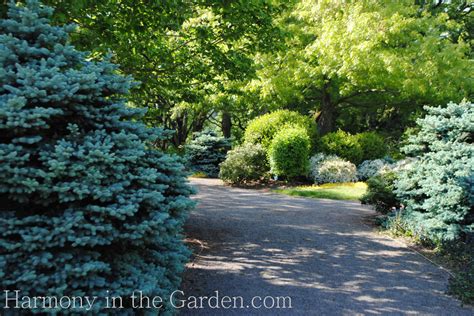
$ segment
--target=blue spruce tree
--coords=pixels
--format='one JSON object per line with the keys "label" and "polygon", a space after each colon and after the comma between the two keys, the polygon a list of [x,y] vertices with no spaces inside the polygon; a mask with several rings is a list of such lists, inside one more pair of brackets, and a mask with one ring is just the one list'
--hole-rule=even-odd
{"label": "blue spruce tree", "polygon": [[410,229],[422,237],[437,243],[455,240],[466,237],[474,232],[474,105],[466,101],[459,104],[450,103],[445,107],[426,107],[427,115],[418,121],[420,132],[410,138],[409,143],[404,149],[407,154],[420,158],[409,168],[401,172],[395,185],[398,196],[406,207],[404,214],[404,219]]}
{"label": "blue spruce tree", "polygon": [[210,177],[218,177],[220,165],[226,158],[226,154],[231,148],[231,139],[220,136],[215,132],[211,130],[206,130],[194,133],[194,139],[189,144],[184,147],[186,152],[185,157],[187,165],[191,171],[204,173]]}
{"label": "blue spruce tree", "polygon": [[[147,129],[139,120],[144,111],[127,107],[124,97],[133,84],[131,78],[118,75],[117,67],[107,59],[99,62],[89,61],[87,54],[76,50],[67,40],[72,26],[55,27],[49,24],[52,9],[32,0],[23,5],[10,4],[8,18],[0,21],[0,284],[2,305],[4,301],[4,290],[21,290],[21,295],[36,296],[123,296],[125,307],[130,307],[130,302],[125,299],[138,289],[145,295],[166,297],[179,286],[181,273],[188,255],[181,236],[182,224],[192,203],[188,197],[192,190],[187,184],[182,165],[177,158],[151,148],[150,142],[166,137],[166,132],[160,129]],[[105,307],[103,300],[94,305],[96,311]]]}

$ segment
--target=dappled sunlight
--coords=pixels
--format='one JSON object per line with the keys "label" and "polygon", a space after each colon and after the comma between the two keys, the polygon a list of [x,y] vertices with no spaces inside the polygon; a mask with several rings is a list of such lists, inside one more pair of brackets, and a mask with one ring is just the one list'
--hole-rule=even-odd
{"label": "dappled sunlight", "polygon": [[[239,295],[247,298],[256,295],[292,295],[295,305],[307,305],[308,298],[318,303],[314,310],[330,310],[335,306],[352,306],[346,311],[362,311],[375,314],[394,313],[409,313],[415,310],[430,313],[441,313],[443,304],[453,304],[443,293],[448,275],[394,240],[374,232],[374,228],[365,223],[364,217],[375,213],[370,209],[355,202],[321,200],[289,197],[253,190],[237,189],[220,186],[211,180],[200,180],[200,190],[196,198],[199,202],[186,226],[186,234],[203,241],[210,247],[195,256],[185,275],[184,289],[194,295],[206,295],[218,289],[228,295]],[[437,306],[420,307],[420,302],[439,301]]]}

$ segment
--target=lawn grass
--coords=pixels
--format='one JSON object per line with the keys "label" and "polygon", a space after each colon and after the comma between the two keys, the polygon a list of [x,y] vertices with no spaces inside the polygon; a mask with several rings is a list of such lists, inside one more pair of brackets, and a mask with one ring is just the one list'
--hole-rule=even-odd
{"label": "lawn grass", "polygon": [[366,183],[362,182],[355,183],[331,183],[319,185],[307,186],[300,186],[273,190],[277,193],[286,194],[292,196],[298,196],[314,198],[321,198],[339,200],[358,200],[366,192],[367,188]]}

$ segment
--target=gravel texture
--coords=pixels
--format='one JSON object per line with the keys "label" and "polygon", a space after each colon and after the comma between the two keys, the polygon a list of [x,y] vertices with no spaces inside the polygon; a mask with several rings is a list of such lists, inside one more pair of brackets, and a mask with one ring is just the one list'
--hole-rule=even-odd
{"label": "gravel texture", "polygon": [[[195,197],[199,204],[186,223],[186,234],[196,252],[193,261],[188,264],[182,287],[186,297],[192,297],[184,303],[193,302],[192,296],[213,296],[217,290],[220,296],[241,296],[245,302],[244,308],[210,308],[205,300],[201,308],[180,309],[181,315],[347,315],[421,314],[426,315],[474,315],[472,307],[462,307],[459,301],[445,294],[449,274],[400,242],[376,232],[369,221],[374,211],[355,202],[290,197],[257,190],[247,190],[223,186],[219,180],[203,179],[192,179],[191,183],[197,187],[198,193]],[[249,303],[254,296],[291,296],[292,309],[278,309],[252,308]],[[241,307],[240,299],[236,299],[237,305]]]}

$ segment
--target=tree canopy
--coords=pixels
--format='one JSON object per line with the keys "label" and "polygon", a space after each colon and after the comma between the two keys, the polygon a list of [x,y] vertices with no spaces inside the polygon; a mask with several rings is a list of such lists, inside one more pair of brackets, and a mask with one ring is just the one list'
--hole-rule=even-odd
{"label": "tree canopy", "polygon": [[160,125],[176,131],[174,138],[174,144],[182,144],[193,131],[201,131],[208,119],[215,119],[217,114],[230,112],[232,96],[243,82],[255,75],[253,55],[256,51],[269,51],[279,35],[278,29],[272,24],[273,16],[277,14],[279,8],[270,0],[234,1],[163,1],[101,0],[97,1],[81,0],[71,2],[56,0],[45,1],[56,7],[56,19],[61,22],[77,23],[79,27],[74,39],[74,43],[99,55],[112,51],[123,72],[133,75],[135,79],[141,83],[133,92],[132,102],[137,106],[148,108],[147,122],[151,125]]}
{"label": "tree canopy", "polygon": [[370,1],[346,2],[301,0],[280,23],[287,31],[286,49],[270,54],[262,54],[259,77],[254,83],[259,89],[263,99],[276,103],[276,107],[295,107],[313,111],[318,120],[320,133],[324,134],[342,125],[347,129],[359,126],[376,128],[391,122],[390,117],[400,119],[411,114],[425,104],[439,104],[471,96],[473,91],[473,64],[469,57],[471,44],[460,30],[464,27],[461,22],[450,19],[447,12],[432,12],[408,1]]}
{"label": "tree canopy", "polygon": [[91,59],[113,52],[113,61],[121,65],[120,72],[133,75],[141,84],[133,89],[129,105],[148,108],[146,123],[151,126],[162,126],[175,132],[172,141],[176,146],[183,144],[194,132],[203,130],[208,125],[218,126],[227,138],[232,135],[240,139],[248,122],[256,116],[277,109],[291,109],[316,119],[320,133],[324,134],[339,128],[353,133],[365,130],[379,130],[399,135],[407,125],[413,124],[424,105],[437,105],[472,97],[474,83],[472,78],[473,6],[469,1],[357,1],[301,0],[185,1],[79,0],[75,1],[45,0],[45,4],[55,6],[54,23],[72,22],[79,26],[72,39],[74,45],[92,52]]}

